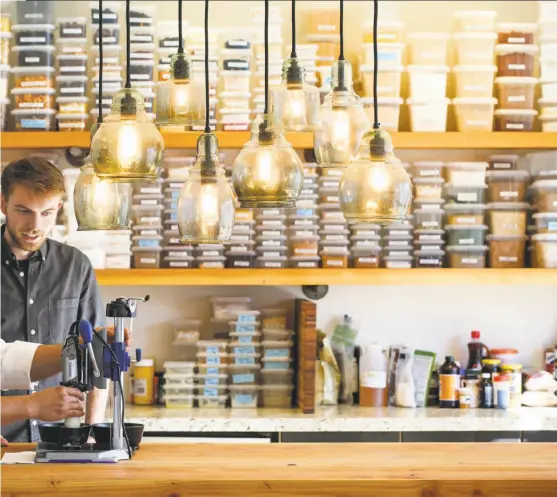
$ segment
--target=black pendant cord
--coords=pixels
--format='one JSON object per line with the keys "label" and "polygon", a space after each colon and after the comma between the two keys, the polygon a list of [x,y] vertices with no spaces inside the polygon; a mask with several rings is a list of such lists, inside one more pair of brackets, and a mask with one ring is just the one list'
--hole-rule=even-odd
{"label": "black pendant cord", "polygon": [[103,98],[103,0],[99,0],[99,22],[98,33],[99,55],[98,98],[98,112],[97,123],[100,124],[103,122],[103,114],[102,110]]}
{"label": "black pendant cord", "polygon": [[178,0],[178,26],[179,36],[178,53],[182,54],[183,52],[184,54],[183,37],[182,13],[182,0]]}
{"label": "black pendant cord", "polygon": [[339,60],[345,60],[344,53],[344,0],[340,0],[340,49]]}
{"label": "black pendant cord", "polygon": [[211,133],[210,122],[210,112],[209,108],[210,102],[209,79],[209,0],[205,0],[205,23],[204,27],[205,33],[205,80],[206,92],[205,96],[206,114],[205,133]]}
{"label": "black pendant cord", "polygon": [[[265,0],[265,16],[264,23],[265,21],[264,38],[264,45],[265,67],[265,98],[264,115],[267,116],[268,110],[268,103],[269,81],[269,64],[268,60],[269,42],[269,0]],[[267,119],[267,117],[264,118]]]}
{"label": "black pendant cord", "polygon": [[130,0],[126,0],[126,64],[127,62],[126,77],[125,88],[131,88],[130,73],[130,50],[131,52],[130,43]]}
{"label": "black pendant cord", "polygon": [[297,58],[296,47],[296,0],[291,0],[292,20],[292,44],[290,58]]}
{"label": "black pendant cord", "polygon": [[378,99],[377,95],[378,87],[378,53],[377,40],[378,18],[378,0],[374,0],[374,7],[373,30],[373,52],[374,60],[373,89],[374,95],[373,99],[374,105],[374,118],[373,129],[379,129],[380,125],[379,123],[378,108]]}

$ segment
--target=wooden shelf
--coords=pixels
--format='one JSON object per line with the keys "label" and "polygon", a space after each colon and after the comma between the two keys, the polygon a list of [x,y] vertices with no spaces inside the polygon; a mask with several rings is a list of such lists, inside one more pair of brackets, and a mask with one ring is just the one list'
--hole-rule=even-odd
{"label": "wooden shelf", "polygon": [[391,269],[230,269],[223,270],[177,269],[142,270],[140,269],[116,270],[97,270],[97,277],[100,285],[105,286],[254,286],[351,285],[481,285],[557,285],[557,269],[430,269],[395,270]]}
{"label": "wooden shelf", "polygon": [[[557,133],[517,133],[509,132],[463,133],[454,132],[436,133],[422,133],[400,132],[393,134],[394,146],[399,149],[557,149]],[[11,149],[66,148],[72,146],[88,148],[90,144],[90,137],[89,132],[3,132],[0,137],[2,149]],[[187,149],[195,148],[199,132],[176,132],[174,133],[163,133],[166,149]],[[236,149],[241,148],[249,139],[249,132],[216,132],[220,148],[225,149],[229,148]],[[294,148],[305,149],[313,147],[313,137],[311,133],[287,133],[286,138]]]}

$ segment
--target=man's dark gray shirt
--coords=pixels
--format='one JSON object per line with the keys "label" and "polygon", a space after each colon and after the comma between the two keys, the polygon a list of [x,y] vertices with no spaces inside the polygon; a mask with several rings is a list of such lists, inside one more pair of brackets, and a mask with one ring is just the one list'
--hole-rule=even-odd
{"label": "man's dark gray shirt", "polygon": [[[93,268],[88,258],[76,248],[48,239],[39,250],[34,253],[27,262],[17,261],[4,239],[5,226],[1,227],[1,336],[7,342],[12,342],[17,340],[43,344],[52,344],[63,343],[68,334],[71,324],[80,319],[88,319],[95,327],[104,325],[105,311]],[[39,441],[38,420],[29,420],[2,426],[2,434],[9,442],[20,442]],[[61,374],[39,382],[34,392],[60,384]],[[2,395],[25,395],[31,391],[2,391]]]}

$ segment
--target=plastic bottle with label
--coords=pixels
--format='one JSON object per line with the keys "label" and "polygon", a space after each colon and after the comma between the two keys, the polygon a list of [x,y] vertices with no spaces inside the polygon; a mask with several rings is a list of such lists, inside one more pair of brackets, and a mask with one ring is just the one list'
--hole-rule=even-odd
{"label": "plastic bottle with label", "polygon": [[461,376],[459,367],[454,361],[454,356],[445,356],[445,362],[439,370],[439,392],[440,408],[459,408],[459,392]]}
{"label": "plastic bottle with label", "polygon": [[471,340],[468,344],[469,356],[467,367],[467,371],[472,372],[480,373],[482,369],[482,361],[484,357],[489,357],[489,350],[480,340],[480,332],[476,330],[471,331]]}
{"label": "plastic bottle with label", "polygon": [[360,406],[365,407],[379,407],[388,405],[387,372],[387,359],[382,347],[378,344],[371,344],[361,347],[360,354]]}
{"label": "plastic bottle with label", "polygon": [[155,365],[154,359],[150,358],[144,358],[140,361],[135,363],[134,370],[134,380],[133,384],[134,392],[134,404],[141,405],[151,405],[154,401],[154,387]]}

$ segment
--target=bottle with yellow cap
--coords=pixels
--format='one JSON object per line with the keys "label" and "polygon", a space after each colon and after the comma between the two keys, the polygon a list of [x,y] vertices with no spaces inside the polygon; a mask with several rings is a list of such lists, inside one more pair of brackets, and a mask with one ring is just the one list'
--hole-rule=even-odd
{"label": "bottle with yellow cap", "polygon": [[154,386],[155,366],[155,362],[153,358],[143,358],[142,360],[135,363],[134,368],[134,404],[143,405],[150,405],[154,403]]}
{"label": "bottle with yellow cap", "polygon": [[521,406],[522,387],[522,364],[504,364],[500,366],[503,372],[510,377],[510,408],[515,408]]}

